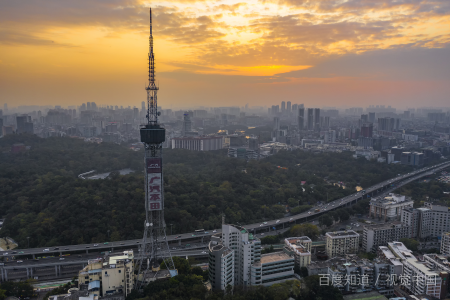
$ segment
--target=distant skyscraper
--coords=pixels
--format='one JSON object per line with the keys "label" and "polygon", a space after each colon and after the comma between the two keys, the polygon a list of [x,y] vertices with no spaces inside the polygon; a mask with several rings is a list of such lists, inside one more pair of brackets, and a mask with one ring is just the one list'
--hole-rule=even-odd
{"label": "distant skyscraper", "polygon": [[142,111],[145,111],[145,103],[143,100],[141,103],[141,107]]}
{"label": "distant skyscraper", "polygon": [[298,104],[293,104],[292,106],[292,110],[294,113],[298,112]]}
{"label": "distant skyscraper", "polygon": [[291,101],[289,101],[288,100],[286,109],[289,114],[291,111]]}
{"label": "distant skyscraper", "polygon": [[3,116],[3,111],[4,110],[0,109],[0,118],[4,117]]}
{"label": "distant skyscraper", "polygon": [[299,130],[304,130],[304,112],[305,112],[304,108],[299,108],[298,111],[298,126]]}
{"label": "distant skyscraper", "polygon": [[0,118],[0,136],[2,136],[3,126],[3,120],[4,119]]}
{"label": "distant skyscraper", "polygon": [[315,108],[314,110],[315,118],[314,116],[315,124],[315,129],[316,131],[320,131],[321,124],[320,123],[320,110],[319,108]]}
{"label": "distant skyscraper", "polygon": [[97,110],[97,106],[95,102],[91,102],[91,109],[96,111]]}
{"label": "distant skyscraper", "polygon": [[314,128],[314,109],[312,108],[308,108],[307,113],[308,111],[308,118],[307,123],[308,121],[308,128],[306,129],[310,130],[313,130]]}
{"label": "distant skyscraper", "polygon": [[192,131],[192,123],[191,121],[189,112],[185,112],[184,115],[182,131],[182,136],[185,136]]}
{"label": "distant skyscraper", "polygon": [[372,123],[375,123],[375,112],[369,112],[368,117],[368,121]]}
{"label": "distant skyscraper", "polygon": [[361,136],[366,137],[372,137],[373,135],[373,124],[371,123],[363,123],[361,127]]}
{"label": "distant skyscraper", "polygon": [[91,102],[87,102],[86,106],[87,110],[91,110]]}
{"label": "distant skyscraper", "polygon": [[368,120],[369,118],[368,114],[363,114],[362,116],[361,114],[361,119],[362,123],[366,123],[370,121]]}
{"label": "distant skyscraper", "polygon": [[4,105],[4,113],[6,114],[8,111],[8,107],[6,102]]}
{"label": "distant skyscraper", "polygon": [[286,109],[286,105],[285,101],[282,101],[281,104],[281,112],[284,113]]}

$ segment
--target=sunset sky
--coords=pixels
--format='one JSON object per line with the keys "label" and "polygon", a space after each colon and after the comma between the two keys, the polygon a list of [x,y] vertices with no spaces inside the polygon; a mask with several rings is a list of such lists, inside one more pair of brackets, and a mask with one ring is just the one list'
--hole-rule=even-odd
{"label": "sunset sky", "polygon": [[271,105],[284,100],[316,106],[365,106],[369,104],[384,104],[399,107],[432,106],[450,106],[450,0],[289,0],[207,1],[181,0],[156,1],[120,0],[2,0],[0,4],[0,105],[7,102],[9,106],[32,104],[43,105],[77,105],[87,101],[105,104],[138,106],[146,97],[144,86],[146,81],[149,25],[149,6],[153,11],[153,32],[155,45],[156,77],[160,85],[159,102],[161,106],[174,109],[194,105],[216,106],[245,105]]}

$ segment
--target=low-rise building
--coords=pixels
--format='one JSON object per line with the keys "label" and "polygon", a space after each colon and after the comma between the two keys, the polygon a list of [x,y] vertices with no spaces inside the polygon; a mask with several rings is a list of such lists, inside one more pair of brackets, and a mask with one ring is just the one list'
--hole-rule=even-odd
{"label": "low-rise building", "polygon": [[410,233],[409,226],[402,223],[398,221],[390,223],[382,224],[365,225],[363,230],[362,241],[362,250],[366,252],[376,252],[379,246],[387,246],[388,242],[396,240],[400,240],[402,238],[410,238]]}
{"label": "low-rise building", "polygon": [[250,275],[251,280],[251,285],[260,285],[269,286],[273,284],[280,283],[289,280],[295,279],[294,274],[294,257],[284,252],[273,252],[275,253],[266,254],[261,256],[261,261],[253,264],[252,263]]}
{"label": "low-rise building", "polygon": [[375,197],[370,200],[369,207],[370,205],[369,213],[369,217],[376,217],[384,219],[385,221],[397,219],[401,217],[403,209],[409,207],[413,207],[414,201],[409,197],[392,193],[389,193],[389,195],[385,197]]}
{"label": "low-rise building", "polygon": [[359,234],[352,230],[347,231],[327,232],[326,235],[326,254],[331,258],[339,255],[352,254],[356,254],[359,249]]}
{"label": "low-rise building", "polygon": [[133,250],[107,254],[104,258],[99,258],[88,261],[88,265],[79,272],[78,280],[80,284],[88,284],[88,291],[102,297],[112,295],[123,294],[125,298],[129,294],[130,294],[134,284],[134,276],[133,261],[134,259]]}
{"label": "low-rise building", "polygon": [[300,268],[303,267],[307,267],[311,262],[311,248],[312,242],[310,238],[306,236],[301,237],[296,237],[286,238],[285,241],[286,249],[287,253],[292,254],[295,259],[295,265]]}

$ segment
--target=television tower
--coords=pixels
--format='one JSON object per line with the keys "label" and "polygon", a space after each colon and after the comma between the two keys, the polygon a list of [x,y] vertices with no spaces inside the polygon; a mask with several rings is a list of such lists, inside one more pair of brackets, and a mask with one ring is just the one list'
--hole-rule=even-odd
{"label": "television tower", "polygon": [[141,140],[145,147],[145,203],[146,219],[144,225],[144,234],[139,256],[138,265],[138,277],[136,281],[135,289],[140,289],[142,284],[145,282],[145,277],[149,271],[158,271],[160,268],[160,264],[164,261],[172,277],[177,275],[177,270],[175,269],[166,236],[166,226],[164,218],[164,202],[163,179],[162,156],[162,144],[165,140],[165,129],[158,124],[158,117],[157,94],[158,88],[155,83],[155,75],[153,45],[152,26],[152,13],[150,7],[150,23],[149,52],[148,56],[149,62],[147,91],[147,124],[141,126],[140,131]]}

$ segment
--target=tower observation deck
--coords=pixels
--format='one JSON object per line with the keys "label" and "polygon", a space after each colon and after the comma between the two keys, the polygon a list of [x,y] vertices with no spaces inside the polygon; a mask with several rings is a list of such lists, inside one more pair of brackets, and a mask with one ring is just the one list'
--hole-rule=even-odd
{"label": "tower observation deck", "polygon": [[138,277],[136,281],[135,289],[140,289],[145,282],[146,277],[149,272],[158,271],[162,262],[164,262],[172,277],[177,275],[177,270],[175,269],[166,236],[166,226],[164,218],[164,198],[162,144],[165,140],[165,130],[158,122],[159,113],[157,103],[157,92],[160,88],[155,85],[155,57],[153,51],[152,18],[152,13],[150,7],[150,22],[149,51],[148,58],[149,62],[148,71],[148,84],[145,88],[147,92],[147,123],[141,126],[140,131],[141,141],[145,147],[145,203],[146,219],[144,223],[144,234],[139,257],[137,261]]}

